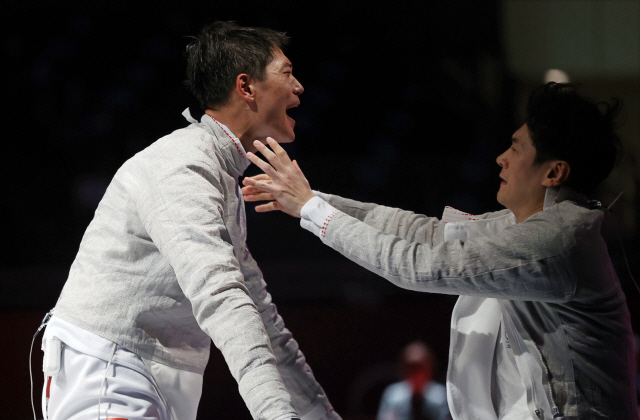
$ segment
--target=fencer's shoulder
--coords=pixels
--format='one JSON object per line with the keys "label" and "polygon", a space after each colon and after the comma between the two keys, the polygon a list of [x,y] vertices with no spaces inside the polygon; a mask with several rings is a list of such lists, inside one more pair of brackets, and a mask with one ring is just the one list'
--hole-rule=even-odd
{"label": "fencer's shoulder", "polygon": [[569,200],[564,200],[556,203],[546,209],[536,214],[530,218],[530,222],[539,221],[545,221],[555,225],[563,229],[576,230],[590,228],[596,225],[599,226],[604,216],[604,211],[600,209],[592,209],[584,202]]}
{"label": "fencer's shoulder", "polygon": [[197,162],[205,162],[212,168],[219,167],[219,159],[214,146],[215,139],[211,133],[195,124],[191,126],[177,130],[159,139],[143,150],[139,152],[130,159],[132,165],[146,166],[152,168],[156,171],[161,169],[187,165]]}
{"label": "fencer's shoulder", "polygon": [[539,260],[559,255],[568,255],[575,252],[576,248],[578,232],[583,228],[584,224],[580,220],[580,215],[585,213],[583,208],[574,204],[560,202],[554,204],[548,208],[532,215],[520,223],[508,226],[496,240],[514,248],[517,246],[520,253],[525,254],[531,259]]}
{"label": "fencer's shoulder", "polygon": [[207,177],[219,178],[224,171],[219,154],[213,146],[214,142],[213,136],[206,130],[193,123],[191,126],[177,130],[159,139],[126,161],[117,172],[114,179],[124,183],[134,190],[144,189],[151,183],[160,183],[168,177],[192,173]]}
{"label": "fencer's shoulder", "polygon": [[579,202],[567,200],[556,203],[541,213],[545,213],[539,216],[547,219],[552,224],[567,235],[571,235],[577,242],[592,242],[601,238],[601,229],[605,216],[604,210],[596,208],[592,208],[584,202]]}
{"label": "fencer's shoulder", "polygon": [[169,134],[159,139],[139,154],[142,159],[158,156],[162,156],[167,162],[179,162],[185,159],[190,159],[207,158],[216,154],[215,139],[214,135],[199,124],[192,124],[190,126],[176,130]]}

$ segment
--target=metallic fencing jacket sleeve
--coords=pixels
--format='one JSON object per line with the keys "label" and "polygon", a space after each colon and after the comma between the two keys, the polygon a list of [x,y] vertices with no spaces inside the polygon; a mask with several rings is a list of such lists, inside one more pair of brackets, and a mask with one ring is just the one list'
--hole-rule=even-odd
{"label": "metallic fencing jacket sleeve", "polygon": [[319,196],[326,199],[328,203],[345,213],[384,233],[393,235],[411,241],[427,242],[433,245],[443,241],[444,224],[437,218],[414,213],[410,211],[369,203],[364,203],[334,195],[320,194]]}
{"label": "metallic fencing jacket sleeve", "polygon": [[300,349],[298,344],[284,324],[282,317],[278,314],[276,306],[272,301],[261,271],[246,246],[241,261],[241,266],[245,279],[245,283],[256,306],[264,324],[277,362],[277,367],[291,397],[292,404],[299,416],[304,420],[312,420],[327,419],[340,420],[340,416],[334,411],[324,391],[315,378]]}
{"label": "metallic fencing jacket sleeve", "polygon": [[[145,182],[146,188],[139,190],[148,196],[138,200],[138,212],[153,242],[172,266],[181,289],[192,305],[193,313],[202,330],[206,332],[221,351],[233,376],[238,382],[240,392],[254,419],[271,420],[294,411],[290,404],[290,398],[277,370],[276,364],[262,320],[245,286],[239,263],[234,255],[233,245],[223,220],[223,201],[222,188],[214,171],[203,163],[171,168],[157,179]],[[137,180],[155,176],[153,171],[144,171],[135,175]]]}
{"label": "metallic fencing jacket sleeve", "polygon": [[[400,213],[395,222],[399,226],[389,226],[386,222],[378,220],[376,224],[384,226],[385,232],[338,210],[313,212],[316,220],[303,212],[301,223],[304,227],[320,236],[323,242],[357,263],[403,288],[420,291],[511,299],[556,302],[563,302],[570,299],[576,288],[574,229],[566,225],[558,208],[529,217],[527,221],[507,228],[502,232],[489,238],[479,238],[475,240],[442,242],[434,245],[428,234],[432,231],[434,222],[428,218],[413,218],[409,212]],[[402,223],[405,219],[415,230],[428,233],[416,239]],[[410,239],[389,233],[395,230]],[[421,221],[428,226],[420,226]],[[323,219],[323,213],[329,215]]]}
{"label": "metallic fencing jacket sleeve", "polygon": [[[591,209],[584,199],[562,187],[555,200],[544,210],[491,236],[467,240],[455,239],[436,244],[426,241],[410,240],[385,232],[359,220],[366,211],[351,217],[339,201],[329,196],[330,204],[316,196],[301,209],[301,225],[320,237],[322,241],[357,263],[401,287],[420,291],[504,299],[509,304],[530,340],[538,348],[541,360],[545,360],[553,400],[563,416],[579,418],[637,418],[637,407],[634,393],[633,358],[631,323],[624,294],[600,232],[604,214],[601,210]],[[504,215],[504,211],[477,217]]]}

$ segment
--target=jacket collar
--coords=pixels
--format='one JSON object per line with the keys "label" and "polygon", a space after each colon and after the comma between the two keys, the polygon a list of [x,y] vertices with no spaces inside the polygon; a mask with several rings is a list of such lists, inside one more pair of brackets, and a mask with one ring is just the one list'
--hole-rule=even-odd
{"label": "jacket collar", "polygon": [[545,195],[543,210],[547,209],[556,203],[568,200],[575,202],[580,205],[587,206],[587,200],[586,196],[582,194],[571,188],[565,186],[558,188],[547,188]]}
{"label": "jacket collar", "polygon": [[219,148],[227,165],[229,173],[236,178],[243,174],[246,169],[251,163],[246,156],[246,152],[240,141],[225,125],[205,113],[200,120],[205,129],[211,133],[217,140],[216,144]]}

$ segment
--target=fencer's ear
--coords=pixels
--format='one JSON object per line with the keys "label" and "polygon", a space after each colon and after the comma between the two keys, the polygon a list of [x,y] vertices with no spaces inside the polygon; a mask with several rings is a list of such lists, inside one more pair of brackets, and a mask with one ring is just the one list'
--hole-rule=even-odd
{"label": "fencer's ear", "polygon": [[239,94],[241,98],[249,102],[255,101],[255,93],[253,84],[250,77],[246,73],[242,73],[237,76],[235,86],[235,91]]}
{"label": "fencer's ear", "polygon": [[547,163],[549,164],[548,170],[542,184],[546,187],[558,187],[565,183],[569,176],[570,172],[570,167],[568,162],[560,160],[552,161]]}

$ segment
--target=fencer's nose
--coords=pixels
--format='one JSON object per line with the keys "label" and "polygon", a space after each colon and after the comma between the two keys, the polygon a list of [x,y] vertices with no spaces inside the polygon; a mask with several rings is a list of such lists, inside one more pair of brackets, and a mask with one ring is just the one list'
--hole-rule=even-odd
{"label": "fencer's nose", "polygon": [[302,84],[294,77],[293,89],[293,93],[296,95],[299,95],[303,93],[304,92],[304,88]]}
{"label": "fencer's nose", "polygon": [[496,158],[496,161],[499,166],[503,168],[506,166],[506,160],[504,157],[505,153],[504,153],[500,155]]}

